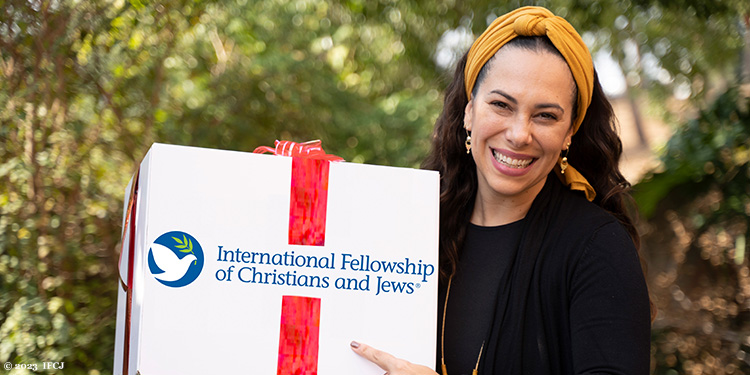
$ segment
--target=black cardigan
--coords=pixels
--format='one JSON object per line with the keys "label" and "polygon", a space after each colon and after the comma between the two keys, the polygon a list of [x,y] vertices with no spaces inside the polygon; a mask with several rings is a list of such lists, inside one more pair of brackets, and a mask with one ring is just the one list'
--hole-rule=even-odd
{"label": "black cardigan", "polygon": [[[649,374],[650,346],[650,309],[647,289],[636,251],[628,234],[614,217],[579,194],[564,187],[552,173],[526,216],[518,250],[511,260],[512,268],[500,283],[493,323],[488,333],[478,374]],[[448,315],[447,319],[468,319]],[[445,296],[444,286],[441,290],[441,301]]]}

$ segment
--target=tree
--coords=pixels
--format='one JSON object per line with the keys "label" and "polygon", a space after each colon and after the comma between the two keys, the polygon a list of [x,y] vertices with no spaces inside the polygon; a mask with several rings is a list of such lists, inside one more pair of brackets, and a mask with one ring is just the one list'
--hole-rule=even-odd
{"label": "tree", "polygon": [[750,98],[735,87],[718,97],[713,105],[688,122],[670,139],[663,157],[663,167],[635,186],[637,200],[643,213],[650,220],[643,224],[644,246],[652,265],[651,283],[652,295],[660,313],[653,327],[654,350],[658,373],[665,373],[669,369],[684,372],[700,371],[707,374],[749,373],[750,367],[741,354],[749,348],[750,278],[747,255],[747,238],[750,219],[750,160],[748,156],[750,127]]}
{"label": "tree", "polygon": [[[65,373],[111,372],[119,243],[124,189],[137,164],[153,141],[248,151],[260,145],[271,145],[276,138],[298,140],[322,139],[327,151],[354,162],[417,167],[429,146],[431,129],[441,107],[441,94],[451,70],[436,66],[437,47],[445,33],[462,29],[466,35],[479,33],[492,18],[526,2],[444,2],[335,0],[269,0],[247,1],[166,0],[157,2],[134,0],[0,0],[0,231],[0,362],[66,361]],[[717,76],[736,68],[741,39],[736,27],[736,14],[747,14],[747,5],[741,0],[718,2],[686,2],[682,7],[659,1],[549,0],[538,3],[572,20],[594,49],[611,49],[630,78],[631,86],[668,93],[685,81],[698,101]],[[659,67],[656,78],[649,75],[641,56],[654,55]],[[694,24],[695,33],[682,33],[684,24]],[[671,79],[658,80],[663,68]],[[637,46],[637,53],[624,52]]]}

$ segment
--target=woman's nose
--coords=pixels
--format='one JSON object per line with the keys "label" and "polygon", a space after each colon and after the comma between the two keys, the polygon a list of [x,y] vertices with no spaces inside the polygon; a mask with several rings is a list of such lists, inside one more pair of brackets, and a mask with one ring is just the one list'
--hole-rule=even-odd
{"label": "woman's nose", "polygon": [[526,145],[532,142],[531,138],[531,121],[524,116],[514,116],[509,125],[509,128],[505,131],[508,142],[515,146],[521,146]]}

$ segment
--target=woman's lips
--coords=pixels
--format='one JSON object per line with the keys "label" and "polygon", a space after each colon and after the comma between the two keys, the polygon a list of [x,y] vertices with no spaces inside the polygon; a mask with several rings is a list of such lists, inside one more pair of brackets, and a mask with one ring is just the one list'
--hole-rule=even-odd
{"label": "woman's lips", "polygon": [[494,159],[499,165],[512,169],[523,170],[530,166],[536,159],[527,155],[518,154],[505,150],[500,151],[492,148],[490,148]]}

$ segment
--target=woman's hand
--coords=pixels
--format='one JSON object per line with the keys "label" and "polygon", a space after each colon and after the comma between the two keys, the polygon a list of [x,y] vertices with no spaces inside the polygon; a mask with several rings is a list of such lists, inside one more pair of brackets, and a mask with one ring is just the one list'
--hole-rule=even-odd
{"label": "woman's hand", "polygon": [[390,354],[374,348],[367,345],[352,341],[350,345],[353,351],[359,355],[375,364],[385,371],[387,375],[436,375],[437,373],[428,367],[414,364],[402,359],[397,358]]}

